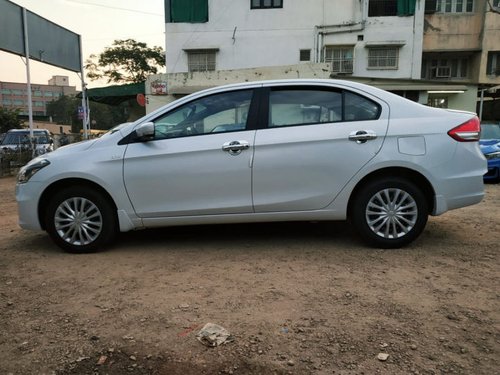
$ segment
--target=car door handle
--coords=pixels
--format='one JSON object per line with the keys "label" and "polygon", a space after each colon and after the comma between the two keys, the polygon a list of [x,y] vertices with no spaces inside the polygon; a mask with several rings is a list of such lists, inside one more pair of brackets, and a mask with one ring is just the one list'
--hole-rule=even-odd
{"label": "car door handle", "polygon": [[377,138],[377,136],[375,132],[371,130],[360,130],[350,133],[348,138],[349,140],[354,141],[358,144],[360,144],[364,143],[369,140],[373,140]]}
{"label": "car door handle", "polygon": [[250,147],[249,142],[245,141],[229,141],[231,142],[227,142],[222,145],[222,150],[232,155],[236,155],[240,154],[243,150],[247,149]]}

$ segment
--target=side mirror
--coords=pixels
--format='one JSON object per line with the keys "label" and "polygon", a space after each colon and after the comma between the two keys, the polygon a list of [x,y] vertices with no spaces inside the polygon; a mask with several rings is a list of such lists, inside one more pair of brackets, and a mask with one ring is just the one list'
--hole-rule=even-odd
{"label": "side mirror", "polygon": [[154,139],[155,133],[155,126],[153,122],[147,122],[138,126],[135,131],[137,136],[137,139],[144,141],[148,141]]}

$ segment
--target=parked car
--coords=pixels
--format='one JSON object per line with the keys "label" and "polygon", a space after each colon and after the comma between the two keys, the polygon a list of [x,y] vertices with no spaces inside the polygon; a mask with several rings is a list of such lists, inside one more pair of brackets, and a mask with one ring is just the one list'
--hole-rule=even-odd
{"label": "parked car", "polygon": [[481,134],[479,143],[480,147],[488,162],[488,170],[484,177],[484,181],[489,182],[496,182],[500,181],[500,123],[490,122],[481,122]]}
{"label": "parked car", "polygon": [[429,215],[440,215],[447,211],[481,202],[484,192],[483,175],[486,171],[486,161],[478,146],[480,127],[478,118],[472,113],[430,108],[368,85],[338,80],[287,80],[237,84],[210,89],[187,96],[158,109],[133,123],[123,124],[97,139],[67,146],[33,160],[19,172],[16,192],[21,227],[34,230],[45,230],[60,247],[71,252],[86,252],[100,249],[112,240],[118,230],[123,232],[141,228],[181,225],[285,221],[350,220],[360,237],[373,246],[384,248],[397,248],[412,242],[423,230]]}
{"label": "parked car", "polygon": [[[31,149],[30,132],[28,129],[11,129],[6,133],[4,138],[1,143],[1,150],[4,152],[8,152]],[[35,155],[41,155],[51,151],[53,151],[53,141],[48,130],[44,129],[33,129],[33,135],[36,149],[35,150]]]}

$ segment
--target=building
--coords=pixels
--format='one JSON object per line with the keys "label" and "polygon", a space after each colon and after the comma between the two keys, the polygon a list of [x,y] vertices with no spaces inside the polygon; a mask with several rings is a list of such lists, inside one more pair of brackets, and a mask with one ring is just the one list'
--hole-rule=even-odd
{"label": "building", "polygon": [[[470,84],[477,85],[480,90],[486,90],[490,87],[500,85],[500,0],[436,0],[436,11],[425,15],[422,63],[422,79],[432,80],[441,82]],[[438,92],[429,94],[429,103],[434,106],[449,107],[449,102],[455,100],[457,96],[461,96],[460,92],[456,93],[452,92]]]}
{"label": "building", "polygon": [[[56,100],[61,96],[66,95],[76,95],[76,86],[69,86],[69,80],[67,76],[54,76],[49,80],[47,85],[43,84],[31,84],[32,97],[33,115],[39,117],[47,116],[46,109],[47,103]],[[27,83],[4,82],[0,82],[0,106],[9,109],[19,109],[21,115],[28,115],[28,106]]]}
{"label": "building", "polygon": [[239,1],[217,0],[165,0],[166,28],[166,56],[167,74],[149,77],[146,87],[149,111],[175,98],[204,88],[221,84],[263,79],[296,78],[342,78],[368,83],[394,92],[424,104],[475,111],[478,86],[498,84],[498,77],[490,74],[497,66],[500,15],[492,11],[500,0],[314,0],[306,3],[300,0],[255,0]]}

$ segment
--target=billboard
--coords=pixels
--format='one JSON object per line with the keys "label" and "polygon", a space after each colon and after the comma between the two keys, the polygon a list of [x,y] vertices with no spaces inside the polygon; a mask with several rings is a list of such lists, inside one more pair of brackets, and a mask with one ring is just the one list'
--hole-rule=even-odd
{"label": "billboard", "polygon": [[[30,59],[42,62],[75,72],[81,72],[80,36],[38,15],[27,10],[27,22],[29,51]],[[7,0],[0,0],[0,50],[23,56],[25,56],[24,41],[23,8]]]}

